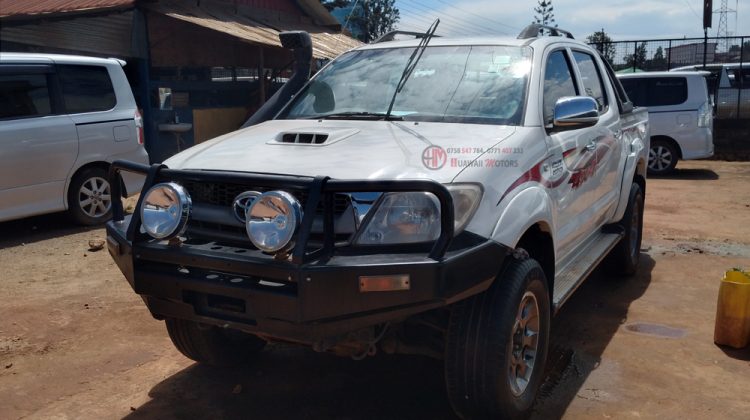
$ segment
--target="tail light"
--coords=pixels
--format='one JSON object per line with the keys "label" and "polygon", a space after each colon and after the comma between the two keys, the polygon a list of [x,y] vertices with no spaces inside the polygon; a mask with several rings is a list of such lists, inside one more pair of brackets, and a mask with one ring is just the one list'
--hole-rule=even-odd
{"label": "tail light", "polygon": [[134,118],[137,131],[137,138],[138,144],[143,145],[144,143],[144,125],[142,116],[139,110],[136,109]]}
{"label": "tail light", "polygon": [[712,112],[712,108],[710,102],[705,102],[698,108],[697,125],[699,127],[710,127],[713,117]]}

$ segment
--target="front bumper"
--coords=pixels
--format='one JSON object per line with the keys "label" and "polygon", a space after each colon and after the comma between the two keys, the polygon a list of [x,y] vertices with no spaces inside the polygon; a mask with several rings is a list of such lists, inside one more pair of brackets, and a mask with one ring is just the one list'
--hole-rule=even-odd
{"label": "front bumper", "polygon": [[[278,260],[249,246],[202,240],[158,241],[138,233],[138,207],[134,216],[124,216],[114,203],[115,217],[106,227],[109,252],[135,292],[140,295],[155,318],[173,317],[242,330],[267,337],[311,344],[344,335],[372,325],[404,319],[408,316],[444,306],[486,290],[499,272],[509,249],[497,243],[467,232],[452,238],[452,229],[448,229],[448,244],[434,256],[439,239],[428,255],[425,249],[396,248],[332,249],[327,252],[302,253],[303,257]],[[360,291],[360,276],[407,275],[410,286],[405,290],[378,292]],[[157,181],[153,175],[146,185]]]}

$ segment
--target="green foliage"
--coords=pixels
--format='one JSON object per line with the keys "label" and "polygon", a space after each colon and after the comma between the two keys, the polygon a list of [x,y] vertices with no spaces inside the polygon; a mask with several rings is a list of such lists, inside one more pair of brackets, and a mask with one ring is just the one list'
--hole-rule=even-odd
{"label": "green foliage", "polygon": [[551,0],[538,0],[538,6],[534,8],[535,15],[533,23],[556,27],[558,26],[555,21],[554,14],[554,10]]}
{"label": "green foliage", "polygon": [[394,25],[399,21],[400,17],[399,9],[395,7],[395,0],[361,0],[357,2],[350,0],[321,0],[321,4],[330,11],[336,8],[353,7],[351,13],[348,17],[348,25],[359,29],[357,36],[359,40],[367,43],[376,39],[388,32],[394,29]]}
{"label": "green foliage", "polygon": [[646,43],[642,42],[641,44],[637,44],[635,50],[634,54],[628,56],[626,63],[628,67],[638,68],[642,68],[646,63]]}
{"label": "green foliage", "polygon": [[592,44],[608,62],[612,65],[614,64],[615,51],[615,47],[613,43],[611,38],[607,35],[603,28],[601,31],[597,31],[587,37],[587,43]]}

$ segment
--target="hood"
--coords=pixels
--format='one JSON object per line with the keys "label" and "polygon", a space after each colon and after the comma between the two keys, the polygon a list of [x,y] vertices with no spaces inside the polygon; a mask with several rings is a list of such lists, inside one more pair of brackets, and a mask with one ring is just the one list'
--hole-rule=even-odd
{"label": "hood", "polygon": [[395,121],[327,120],[272,120],[254,126],[239,130],[197,145],[174,156],[164,162],[168,167],[176,169],[216,170],[312,176],[322,175],[337,179],[409,179],[426,178],[445,183],[452,181],[469,162],[479,157],[485,151],[508,137],[516,130],[513,126]]}

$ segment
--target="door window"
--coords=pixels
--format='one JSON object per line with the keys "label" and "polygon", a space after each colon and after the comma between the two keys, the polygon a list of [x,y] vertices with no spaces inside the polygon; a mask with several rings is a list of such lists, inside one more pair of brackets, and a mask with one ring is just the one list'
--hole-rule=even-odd
{"label": "door window", "polygon": [[44,74],[21,74],[19,75],[0,75],[0,119],[12,119],[51,115],[51,110],[50,96],[47,82],[47,76]]}
{"label": "door window", "polygon": [[574,51],[573,56],[577,64],[581,77],[585,95],[593,97],[597,102],[600,113],[606,111],[608,104],[600,73],[593,57],[589,54],[582,52]]}
{"label": "door window", "polygon": [[67,113],[81,113],[111,110],[116,104],[116,97],[107,69],[101,66],[65,65],[61,65],[56,67],[60,80]]}
{"label": "door window", "polygon": [[555,104],[559,98],[567,96],[577,96],[577,90],[573,79],[571,68],[564,51],[560,50],[551,53],[548,57],[545,70],[543,101],[544,117],[545,124],[551,123],[553,119]]}

